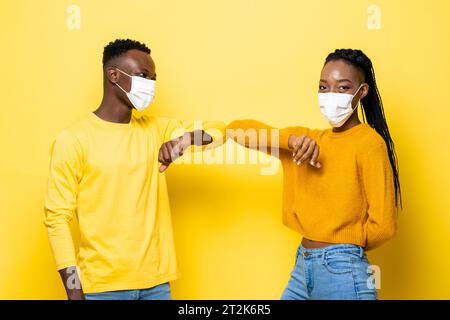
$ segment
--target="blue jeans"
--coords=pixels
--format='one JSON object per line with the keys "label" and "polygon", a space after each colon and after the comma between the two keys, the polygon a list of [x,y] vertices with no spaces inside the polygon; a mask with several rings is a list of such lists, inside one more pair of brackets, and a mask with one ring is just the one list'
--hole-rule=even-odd
{"label": "blue jeans", "polygon": [[281,297],[282,300],[377,300],[377,292],[372,283],[372,272],[366,255],[362,247],[349,244],[338,244],[329,246],[322,248],[308,249],[300,245],[297,251],[295,266],[291,274],[291,276],[286,288]]}
{"label": "blue jeans", "polygon": [[92,293],[85,294],[86,300],[171,300],[171,295],[169,283],[165,283],[148,289],[128,290],[112,291],[108,292]]}

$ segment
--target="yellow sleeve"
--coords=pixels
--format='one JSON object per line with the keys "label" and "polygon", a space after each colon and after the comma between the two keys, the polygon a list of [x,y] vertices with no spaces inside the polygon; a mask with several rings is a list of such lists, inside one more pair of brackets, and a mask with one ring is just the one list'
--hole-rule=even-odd
{"label": "yellow sleeve", "polygon": [[361,156],[361,174],[363,182],[363,186],[368,207],[367,220],[364,226],[366,233],[366,250],[374,249],[393,237],[397,229],[397,215],[395,205],[395,192],[392,169],[388,157],[386,145],[383,141],[379,141],[376,145],[371,148]]}
{"label": "yellow sleeve", "polygon": [[159,118],[160,125],[163,135],[163,142],[171,140],[181,136],[186,132],[190,132],[196,130],[203,130],[212,137],[213,140],[210,144],[202,146],[203,147],[196,146],[193,150],[200,148],[200,150],[205,150],[213,148],[221,145],[225,142],[226,138],[225,132],[226,124],[220,121],[186,121],[168,118]]}
{"label": "yellow sleeve", "polygon": [[243,145],[246,147],[263,151],[270,151],[266,148],[277,148],[289,150],[288,144],[289,136],[293,134],[297,135],[306,134],[308,133],[309,129],[305,127],[290,127],[279,129],[255,120],[237,120],[232,122],[227,126],[226,131],[227,137],[233,139],[238,143]]}
{"label": "yellow sleeve", "polygon": [[50,245],[55,259],[57,270],[76,265],[76,255],[69,224],[77,207],[77,201],[78,187],[82,174],[82,150],[80,144],[70,131],[64,129],[57,137],[52,144],[50,150],[50,158],[49,175],[44,204],[45,218],[44,223],[47,229]]}

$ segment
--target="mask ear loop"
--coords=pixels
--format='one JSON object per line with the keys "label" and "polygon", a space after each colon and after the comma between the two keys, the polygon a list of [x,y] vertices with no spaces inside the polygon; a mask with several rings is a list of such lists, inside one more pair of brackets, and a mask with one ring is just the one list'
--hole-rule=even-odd
{"label": "mask ear loop", "polygon": [[[123,71],[116,67],[115,67],[118,71],[132,78],[132,76]],[[117,83],[117,82],[115,84],[125,93],[130,93],[126,91]]]}
{"label": "mask ear loop", "polygon": [[[353,100],[353,99],[357,94],[361,88],[364,84],[365,83],[362,83],[357,90],[353,95],[352,102]],[[354,112],[360,104],[360,100],[362,99],[358,99],[358,101],[354,108],[352,108],[352,112]]]}
{"label": "mask ear loop", "polygon": [[118,83],[115,83],[123,92],[127,94],[128,92],[123,89]]}
{"label": "mask ear loop", "polygon": [[132,76],[125,72],[116,67],[115,67],[118,71],[130,77],[132,77]]}

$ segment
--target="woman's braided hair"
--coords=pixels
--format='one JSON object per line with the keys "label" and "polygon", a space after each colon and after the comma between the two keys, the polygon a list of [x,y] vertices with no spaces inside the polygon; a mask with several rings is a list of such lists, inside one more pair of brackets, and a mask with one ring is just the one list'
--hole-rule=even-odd
{"label": "woman's braided hair", "polygon": [[401,190],[400,187],[398,163],[393,141],[390,135],[384,112],[382,101],[376,84],[374,68],[371,61],[361,50],[345,49],[338,49],[328,55],[326,59],[325,64],[331,61],[342,60],[357,68],[363,72],[365,77],[365,82],[368,84],[369,88],[368,94],[363,98],[361,100],[363,119],[383,137],[387,147],[389,159],[393,172],[395,191],[395,203],[398,208],[399,202],[402,206]]}

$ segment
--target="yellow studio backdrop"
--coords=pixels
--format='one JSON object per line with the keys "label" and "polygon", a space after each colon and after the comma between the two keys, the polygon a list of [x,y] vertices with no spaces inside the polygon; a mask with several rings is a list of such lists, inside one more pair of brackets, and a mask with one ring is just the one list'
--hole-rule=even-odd
{"label": "yellow studio backdrop", "polygon": [[[320,1],[286,0],[130,0],[124,1],[52,0],[1,0],[0,5],[1,37],[0,182],[0,299],[64,299],[65,294],[51,254],[43,221],[43,202],[48,172],[50,144],[59,131],[99,105],[102,94],[101,56],[104,45],[117,38],[128,37],[145,42],[152,50],[158,73],[156,100],[148,112],[156,115],[188,119],[227,120],[253,118],[278,126],[301,125],[320,128],[327,126],[318,109],[316,98],[320,70],[327,54],[338,47],[360,48],[373,60],[388,122],[398,153],[404,205],[399,217],[399,230],[395,239],[369,254],[372,263],[381,269],[381,299],[450,298],[450,217],[449,119],[448,76],[450,72],[450,2],[445,0],[418,1],[366,0]],[[167,171],[178,260],[182,277],[173,283],[173,298],[205,299],[278,299],[289,278],[300,236],[281,224],[282,169],[273,175],[260,175],[261,164],[209,165],[172,165]]]}

